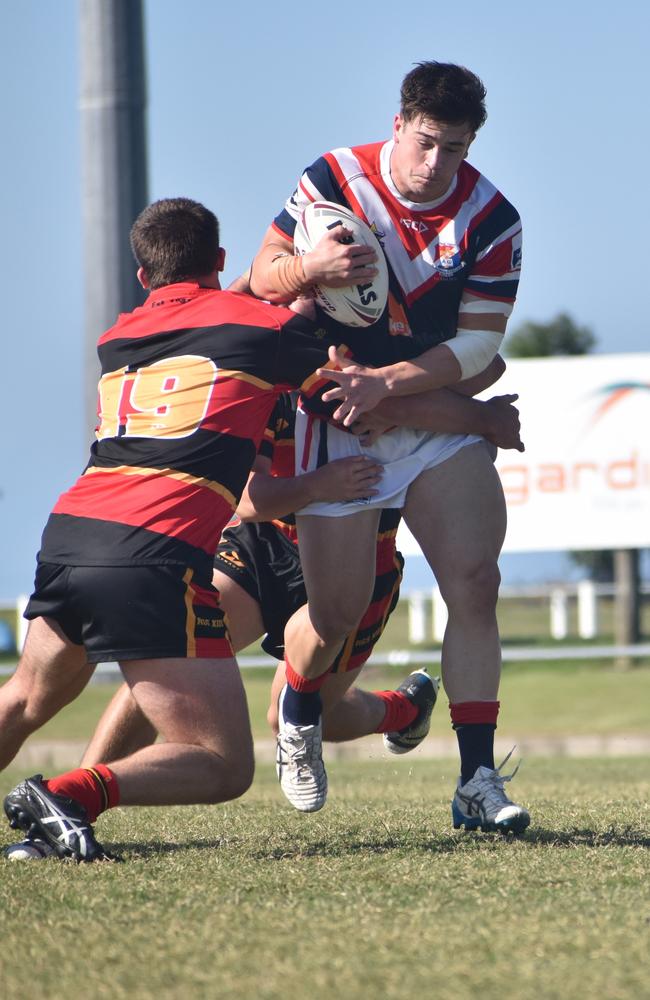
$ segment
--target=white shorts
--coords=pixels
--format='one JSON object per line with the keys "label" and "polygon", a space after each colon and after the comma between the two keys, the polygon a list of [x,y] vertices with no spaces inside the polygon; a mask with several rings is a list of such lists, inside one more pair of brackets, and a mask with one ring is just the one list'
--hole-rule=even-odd
{"label": "white shorts", "polygon": [[341,430],[325,421],[312,418],[298,407],[295,432],[296,476],[314,470],[327,462],[350,456],[365,455],[383,465],[381,481],[373,487],[379,492],[371,497],[342,502],[329,502],[315,501],[302,508],[298,513],[334,517],[346,516],[364,509],[381,508],[403,508],[408,488],[421,472],[444,462],[464,447],[485,440],[477,435],[434,433],[408,428],[397,428],[384,434],[370,447],[365,447],[356,435]]}

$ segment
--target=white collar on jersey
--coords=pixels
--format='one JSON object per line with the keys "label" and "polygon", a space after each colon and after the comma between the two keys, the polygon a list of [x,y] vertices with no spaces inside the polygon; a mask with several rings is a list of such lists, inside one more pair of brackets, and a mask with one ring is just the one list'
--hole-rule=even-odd
{"label": "white collar on jersey", "polygon": [[428,211],[443,203],[453,192],[457,184],[457,179],[455,175],[446,193],[431,202],[412,202],[405,198],[399,191],[393,181],[390,171],[390,160],[395,141],[391,139],[384,144],[380,152],[380,167],[382,178],[395,199],[412,212],[423,211]]}

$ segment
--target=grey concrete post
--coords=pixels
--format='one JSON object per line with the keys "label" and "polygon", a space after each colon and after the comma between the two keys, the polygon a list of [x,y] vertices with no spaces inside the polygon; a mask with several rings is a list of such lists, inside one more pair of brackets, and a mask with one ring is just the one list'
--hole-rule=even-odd
{"label": "grey concrete post", "polygon": [[99,335],[114,322],[119,312],[130,310],[143,301],[129,245],[129,230],[134,219],[147,203],[147,171],[145,113],[146,99],[142,0],[80,0],[81,87],[80,98],[82,149],[85,311],[84,427],[90,435],[96,423],[96,387],[98,371],[96,344]]}

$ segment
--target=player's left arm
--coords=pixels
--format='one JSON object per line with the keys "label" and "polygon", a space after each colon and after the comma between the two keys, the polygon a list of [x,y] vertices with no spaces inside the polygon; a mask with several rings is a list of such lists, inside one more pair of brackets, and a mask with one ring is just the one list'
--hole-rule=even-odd
{"label": "player's left arm", "polygon": [[452,388],[455,392],[468,397],[473,397],[489,388],[497,382],[502,376],[506,369],[506,364],[501,355],[497,353],[488,366],[480,373],[470,378],[464,379],[455,384]]}
{"label": "player's left arm", "polygon": [[517,395],[498,396],[486,401],[471,398],[471,390],[479,392],[493,384],[505,368],[503,360],[498,356],[485,372],[466,383],[457,383],[468,393],[444,388],[407,396],[384,399],[374,410],[363,413],[352,427],[354,433],[363,437],[363,444],[370,445],[384,432],[396,426],[414,427],[418,429],[435,433],[480,434],[500,448],[525,450],[520,435],[519,413],[515,406]]}
{"label": "player's left arm", "polygon": [[330,372],[329,377],[339,385],[323,394],[324,401],[340,401],[333,417],[350,427],[363,412],[375,407],[383,399],[452,386],[477,376],[487,368],[498,353],[515,300],[521,265],[521,226],[517,215],[515,221],[478,254],[474,268],[468,277],[459,307],[456,335],[411,360],[373,369],[357,365],[346,365],[344,359],[330,347],[330,363],[336,362],[340,371]]}
{"label": "player's left arm", "polygon": [[384,399],[416,394],[453,385],[461,381],[462,371],[459,362],[446,345],[440,344],[410,361],[399,362],[394,365],[372,369],[358,364],[348,364],[342,351],[334,347],[329,348],[330,368],[320,368],[317,376],[337,383],[336,387],[326,391],[322,397],[325,402],[340,402],[333,414],[334,419],[349,427],[366,411],[374,409]]}
{"label": "player's left arm", "polygon": [[462,313],[462,303],[458,322],[468,323],[468,314],[474,324],[482,323],[484,329],[459,327],[455,338],[432,348],[412,360],[373,369],[358,365],[348,365],[335,348],[330,348],[329,357],[341,370],[328,373],[330,379],[338,383],[338,388],[328,390],[323,396],[324,401],[342,401],[333,416],[348,427],[366,410],[374,408],[382,399],[403,396],[446,387],[458,387],[464,382],[474,379],[490,366],[497,354],[504,335],[507,318],[503,311],[491,313]]}
{"label": "player's left arm", "polygon": [[439,389],[411,395],[382,400],[375,409],[364,412],[351,429],[356,435],[367,435],[371,441],[376,440],[382,433],[396,426],[404,426],[433,432],[454,433],[482,433],[481,429],[471,425],[471,414],[466,403],[457,397],[471,398],[495,384],[505,371],[506,363],[498,353],[485,370],[472,378],[458,382],[450,389]]}

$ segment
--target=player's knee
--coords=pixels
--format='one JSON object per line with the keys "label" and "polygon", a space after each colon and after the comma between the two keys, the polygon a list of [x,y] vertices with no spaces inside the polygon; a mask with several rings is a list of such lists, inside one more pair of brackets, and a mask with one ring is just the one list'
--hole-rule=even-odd
{"label": "player's knee", "polygon": [[251,753],[250,759],[244,762],[238,762],[237,769],[233,772],[229,778],[227,792],[228,790],[227,799],[235,799],[245,794],[250,788],[253,782],[255,767],[253,757]]}
{"label": "player's knee", "polygon": [[324,616],[312,619],[318,646],[323,649],[342,644],[349,633],[354,630],[355,624],[349,625],[346,620],[340,617],[335,621]]}
{"label": "player's knee", "polygon": [[26,732],[33,732],[49,721],[56,709],[56,705],[52,704],[50,699],[35,692],[27,690],[17,684],[11,692],[10,709],[14,722],[19,721]]}
{"label": "player's knee", "polygon": [[10,687],[11,681],[4,685],[3,692],[3,714],[10,720],[12,725],[21,724],[25,730],[30,732],[38,726],[30,723],[29,700],[27,693],[19,691]]}
{"label": "player's knee", "polygon": [[447,582],[442,592],[450,612],[454,610],[492,613],[496,607],[501,579],[499,568],[495,559],[485,559],[463,568],[458,568],[454,575]]}
{"label": "player's knee", "polygon": [[252,748],[250,752],[243,752],[233,757],[216,757],[211,779],[208,783],[207,803],[212,804],[233,800],[243,795],[250,787],[253,781],[255,767]]}
{"label": "player's knee", "polygon": [[310,609],[310,616],[312,624],[317,635],[323,643],[328,645],[334,642],[342,642],[349,634],[355,630],[368,605],[370,598],[364,595],[361,600],[357,597],[345,602],[333,602],[326,606]]}

